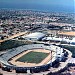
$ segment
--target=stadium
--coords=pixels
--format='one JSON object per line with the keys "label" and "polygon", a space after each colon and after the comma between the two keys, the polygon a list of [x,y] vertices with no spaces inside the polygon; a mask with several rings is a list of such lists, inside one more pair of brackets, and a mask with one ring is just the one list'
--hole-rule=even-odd
{"label": "stadium", "polygon": [[58,62],[63,60],[65,58],[63,58],[65,53],[64,52],[63,48],[60,48],[60,47],[48,44],[28,44],[30,45],[25,45],[17,47],[18,48],[9,49],[6,53],[1,55],[0,58],[0,64],[2,68],[2,70],[9,71],[9,72],[13,70],[15,70],[17,74],[18,73],[28,73],[28,72],[32,73],[36,73],[44,71],[46,71],[55,64],[58,63]]}

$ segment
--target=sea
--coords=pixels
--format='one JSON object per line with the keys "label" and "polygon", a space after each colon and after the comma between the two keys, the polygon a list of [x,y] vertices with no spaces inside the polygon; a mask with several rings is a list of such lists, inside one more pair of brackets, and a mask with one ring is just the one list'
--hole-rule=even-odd
{"label": "sea", "polygon": [[16,5],[10,4],[12,5],[8,4],[9,5],[5,4],[0,4],[0,9],[23,9],[30,10],[41,11],[54,12],[62,12],[71,13],[75,13],[75,9],[72,5],[72,7],[68,7],[66,6],[67,7],[64,6],[59,5],[61,6],[58,5],[35,5],[37,4],[31,5],[33,4],[27,5],[29,4],[21,5]]}

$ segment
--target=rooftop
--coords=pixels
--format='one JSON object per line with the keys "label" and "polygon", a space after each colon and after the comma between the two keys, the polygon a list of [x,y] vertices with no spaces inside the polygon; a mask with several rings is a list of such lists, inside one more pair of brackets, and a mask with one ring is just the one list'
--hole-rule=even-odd
{"label": "rooftop", "polygon": [[34,32],[36,33],[32,33],[24,37],[29,38],[38,38],[38,39],[44,36],[45,36],[45,34],[40,32]]}

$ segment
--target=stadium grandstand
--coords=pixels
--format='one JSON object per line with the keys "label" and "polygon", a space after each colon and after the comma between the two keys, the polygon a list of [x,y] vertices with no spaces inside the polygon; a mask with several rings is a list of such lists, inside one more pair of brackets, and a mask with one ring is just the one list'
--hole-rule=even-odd
{"label": "stadium grandstand", "polygon": [[[35,72],[36,74],[36,72],[45,71],[47,70],[55,64],[59,62],[60,61],[64,60],[64,56],[66,52],[65,53],[64,49],[57,46],[52,45],[48,44],[32,44],[28,45],[24,45],[16,48],[10,49],[9,48],[8,52],[2,55],[0,55],[0,64],[2,65],[2,69],[6,71],[8,71],[15,70],[18,74],[19,72],[23,73],[27,73],[29,70],[30,72],[31,73]],[[30,66],[32,67],[28,66],[18,66],[9,62],[9,61],[13,59],[13,57],[14,57],[20,54],[20,53],[24,53],[22,52],[30,50],[34,50],[36,49],[40,50],[38,49],[45,49],[46,50],[55,52],[51,57],[51,58],[47,63],[39,65],[40,66]]]}

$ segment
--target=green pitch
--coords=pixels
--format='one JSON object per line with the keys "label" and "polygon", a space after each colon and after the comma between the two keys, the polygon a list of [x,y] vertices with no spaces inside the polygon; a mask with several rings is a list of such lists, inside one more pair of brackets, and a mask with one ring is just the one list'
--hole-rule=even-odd
{"label": "green pitch", "polygon": [[32,51],[24,55],[15,61],[25,62],[30,63],[34,63],[38,64],[39,63],[46,58],[49,54],[49,53],[38,52],[34,52]]}

